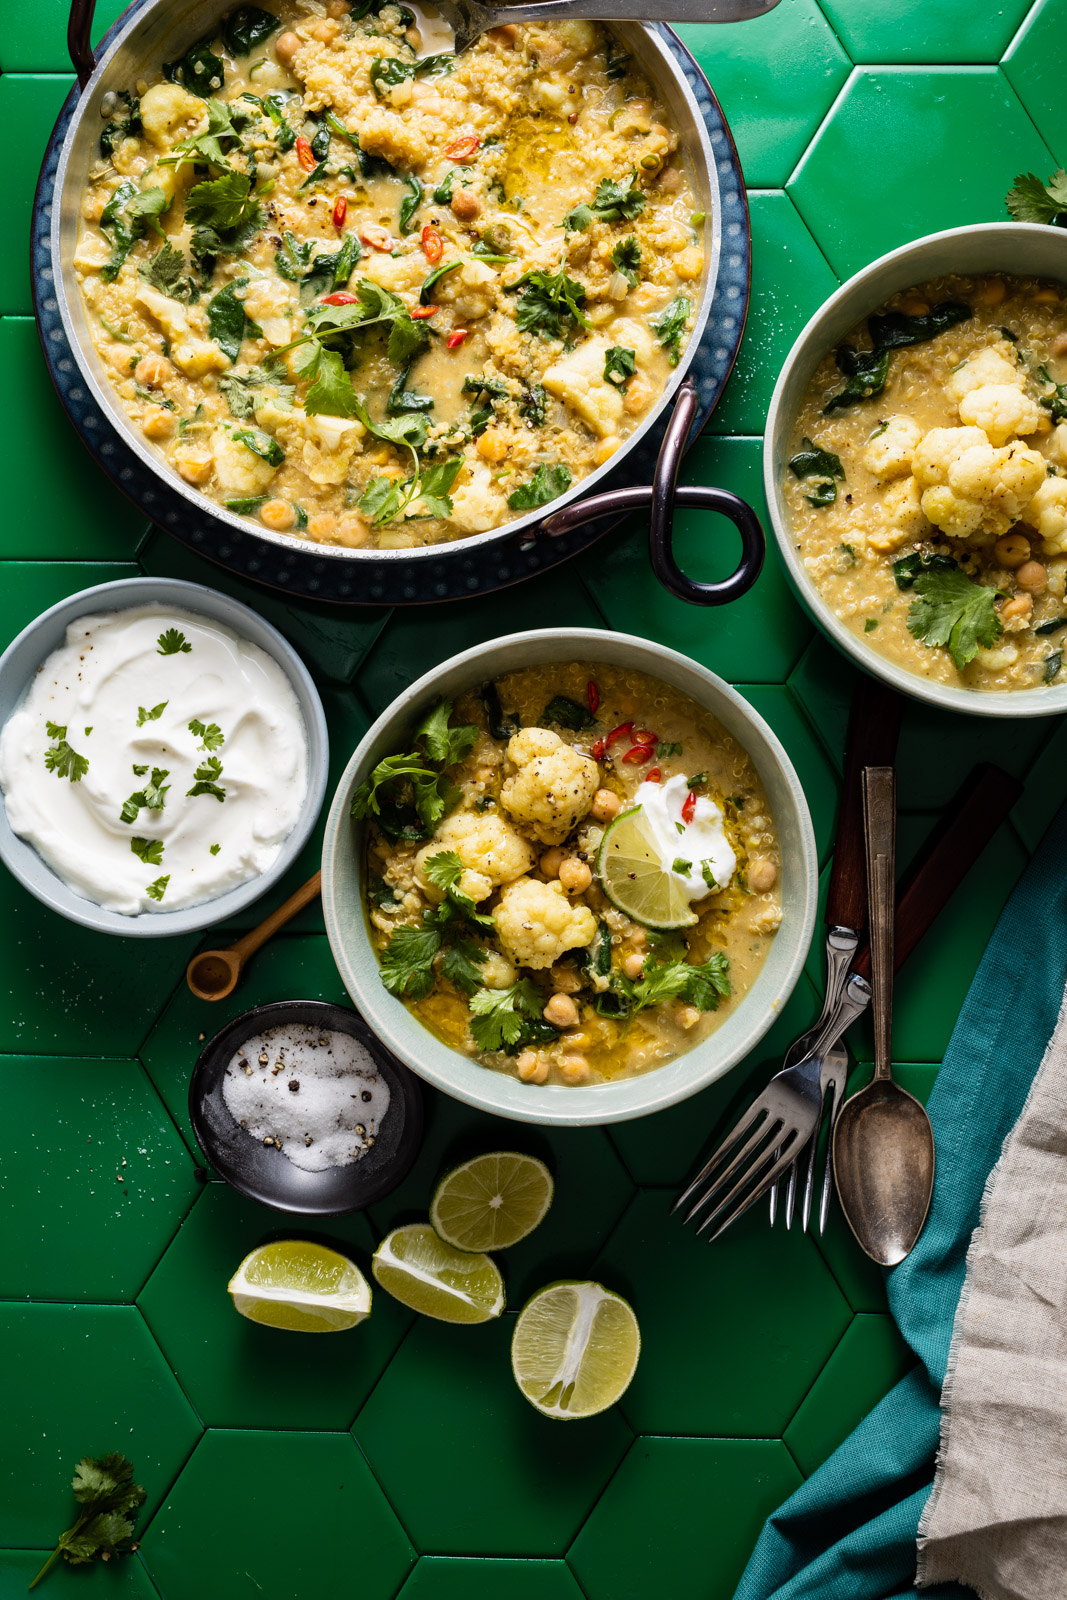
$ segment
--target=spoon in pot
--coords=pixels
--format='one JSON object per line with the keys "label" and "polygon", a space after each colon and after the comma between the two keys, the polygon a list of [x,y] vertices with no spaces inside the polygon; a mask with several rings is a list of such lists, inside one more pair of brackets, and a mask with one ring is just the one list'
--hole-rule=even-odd
{"label": "spoon in pot", "polygon": [[891,767],[867,767],[863,774],[864,819],[867,856],[869,930],[872,970],[875,1063],[872,1081],[844,1104],[833,1135],[833,1164],[840,1204],[857,1241],[868,1256],[886,1267],[900,1263],[910,1252],[921,1234],[931,1202],[935,1162],[933,1130],[923,1105],[892,1081],[891,1032],[895,882],[895,774]]}
{"label": "spoon in pot", "polygon": [[187,985],[197,998],[207,1001],[217,1001],[228,997],[236,986],[245,963],[274,933],[316,897],[321,892],[321,871],[318,872],[253,930],[231,947],[200,952],[190,960],[186,973]]}
{"label": "spoon in pot", "polygon": [[757,17],[773,9],[780,0],[517,0],[511,4],[484,4],[477,0],[430,0],[412,6],[422,38],[419,56],[455,51],[457,55],[470,48],[483,33],[502,25],[535,21],[568,21],[576,19],[612,21],[729,23]]}

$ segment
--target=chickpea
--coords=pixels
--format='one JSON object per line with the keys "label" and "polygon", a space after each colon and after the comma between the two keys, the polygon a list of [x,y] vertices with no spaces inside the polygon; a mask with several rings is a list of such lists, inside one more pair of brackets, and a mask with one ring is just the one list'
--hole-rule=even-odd
{"label": "chickpea", "polygon": [[1041,304],[1055,304],[1059,303],[1061,296],[1058,290],[1049,287],[1038,290],[1032,297],[1034,303]]}
{"label": "chickpea", "polygon": [[147,408],[141,423],[142,431],[147,438],[157,440],[167,438],[173,433],[176,426],[176,420],[173,414],[164,407],[152,406]]}
{"label": "chickpea", "polygon": [[1004,623],[1017,619],[1025,619],[1031,615],[1033,607],[1033,597],[1027,593],[1022,593],[1009,600],[1002,606],[1000,614],[1001,619]]}
{"label": "chickpea", "polygon": [[342,19],[349,13],[349,7],[348,0],[327,0],[325,8],[328,17],[338,20]]}
{"label": "chickpea", "polygon": [[666,193],[675,193],[681,188],[682,176],[677,167],[670,165],[664,168],[658,179],[658,187]]}
{"label": "chickpea", "polygon": [[621,440],[615,435],[611,435],[600,441],[594,453],[595,464],[599,466],[609,459],[618,450]]}
{"label": "chickpea", "polygon": [[701,1013],[698,1008],[688,1004],[684,1004],[677,1007],[675,1011],[675,1021],[683,1028],[687,1030],[692,1029],[700,1019]]}
{"label": "chickpea", "polygon": [[84,219],[91,223],[99,222],[107,202],[107,197],[103,194],[88,194],[82,202],[82,214]]}
{"label": "chickpea", "polygon": [[519,30],[518,26],[514,24],[507,24],[489,30],[486,37],[494,43],[509,47],[513,47],[518,36]]}
{"label": "chickpea", "polygon": [[546,1081],[549,1071],[548,1062],[539,1057],[535,1051],[524,1051],[518,1056],[516,1064],[517,1075],[521,1081],[542,1084]]}
{"label": "chickpea", "polygon": [[1043,594],[1047,586],[1047,570],[1040,562],[1031,559],[1023,563],[1016,571],[1016,584],[1018,589],[1033,595]]}
{"label": "chickpea", "polygon": [[647,943],[647,933],[645,929],[635,926],[630,933],[630,941],[636,948],[643,948]]}
{"label": "chickpea", "polygon": [[482,208],[482,201],[469,190],[459,188],[454,193],[450,202],[450,206],[454,216],[461,221],[471,221],[480,215]]}
{"label": "chickpea", "polygon": [[564,851],[558,847],[553,847],[544,852],[539,861],[539,867],[547,878],[552,879],[557,877],[564,859]]}
{"label": "chickpea", "polygon": [[550,975],[557,992],[568,995],[578,992],[582,986],[582,978],[580,974],[574,967],[561,964],[552,968]]}
{"label": "chickpea", "polygon": [[279,36],[275,44],[275,53],[277,58],[282,65],[287,67],[291,65],[296,52],[301,48],[303,42],[295,32],[286,31]]}
{"label": "chickpea", "polygon": [[997,540],[994,546],[994,557],[1004,567],[1014,570],[1030,560],[1031,552],[1030,543],[1026,536],[1015,529]]}
{"label": "chickpea", "polygon": [[988,306],[994,306],[1000,303],[1006,297],[1006,286],[1001,278],[993,278],[984,285],[976,297],[980,304]]}
{"label": "chickpea", "polygon": [[330,43],[338,36],[341,30],[339,22],[332,18],[322,18],[309,24],[307,30],[309,37],[323,43]]}
{"label": "chickpea", "polygon": [[748,878],[749,886],[753,893],[764,893],[772,889],[777,881],[778,873],[776,864],[768,858],[762,857],[754,860],[749,867]]}
{"label": "chickpea", "polygon": [[627,386],[624,402],[624,409],[630,415],[638,415],[648,407],[653,397],[653,387],[649,380],[640,373],[635,373]]}
{"label": "chickpea", "polygon": [[572,1084],[577,1084],[587,1080],[590,1075],[590,1068],[587,1059],[578,1053],[561,1057],[558,1062],[558,1070],[566,1082]]}
{"label": "chickpea", "polygon": [[497,428],[489,427],[479,436],[476,447],[479,455],[484,459],[491,462],[501,462],[505,457],[509,448],[507,438],[503,430]]}
{"label": "chickpea", "polygon": [[1060,333],[1055,336],[1050,345],[1050,352],[1053,357],[1061,357],[1067,354],[1067,333]]}
{"label": "chickpea", "polygon": [[624,974],[628,979],[636,981],[642,976],[645,957],[639,951],[632,951],[623,959],[622,968]]}
{"label": "chickpea", "polygon": [[363,517],[353,512],[340,518],[333,535],[333,540],[340,545],[351,548],[359,548],[365,545],[369,536],[369,524]]}
{"label": "chickpea", "polygon": [[416,25],[411,25],[405,31],[404,37],[411,46],[417,53],[420,49],[422,44],[422,34],[420,29]]}
{"label": "chickpea", "polygon": [[189,446],[175,455],[175,464],[180,475],[184,480],[196,486],[202,486],[210,479],[213,466],[213,459],[210,451],[205,448],[196,446]]}
{"label": "chickpea", "polygon": [[328,512],[322,512],[309,518],[307,530],[309,539],[319,542],[326,541],[332,538],[337,524],[337,518],[335,514]]}
{"label": "chickpea", "polygon": [[560,991],[551,996],[542,1013],[545,1020],[555,1027],[561,1029],[573,1027],[578,1021],[578,1008],[572,997]]}
{"label": "chickpea", "polygon": [[568,894],[574,895],[584,892],[592,884],[592,873],[587,863],[571,858],[562,861],[558,874],[559,880]]}
{"label": "chickpea", "polygon": [[128,346],[118,343],[108,347],[105,353],[105,359],[108,365],[121,377],[129,376],[132,369],[130,363],[132,358]]}
{"label": "chickpea", "polygon": [[173,372],[171,364],[160,355],[150,352],[139,359],[134,370],[134,376],[137,383],[146,388],[161,386]]}
{"label": "chickpea", "polygon": [[617,816],[621,808],[621,799],[609,789],[599,789],[594,796],[590,814],[597,822],[609,822]]}
{"label": "chickpea", "polygon": [[259,510],[259,517],[265,526],[276,531],[284,531],[292,527],[296,519],[296,515],[293,507],[288,501],[280,499],[272,499],[264,503]]}

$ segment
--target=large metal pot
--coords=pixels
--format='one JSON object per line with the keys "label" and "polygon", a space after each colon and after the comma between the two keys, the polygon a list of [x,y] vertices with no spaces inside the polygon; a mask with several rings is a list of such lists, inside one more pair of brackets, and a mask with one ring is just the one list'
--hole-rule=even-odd
{"label": "large metal pot", "polygon": [[[88,42],[94,0],[73,0],[68,40],[81,87],[58,156],[51,199],[49,284],[34,276],[35,291],[58,318],[76,365],[104,420],[120,437],[122,452],[131,465],[115,475],[121,487],[160,524],[178,533],[191,522],[206,528],[195,547],[227,565],[225,551],[234,540],[313,555],[319,568],[338,580],[321,583],[322,597],[352,601],[447,598],[463,589],[438,580],[443,568],[488,566],[500,573],[496,583],[466,580],[466,589],[494,587],[525,575],[508,556],[542,537],[559,539],[580,526],[641,507],[651,507],[650,545],[654,570],[671,591],[690,602],[716,605],[740,597],[757,578],[763,558],[763,533],[754,511],[736,496],[713,487],[675,489],[678,467],[697,408],[695,388],[687,375],[697,353],[714,296],[722,249],[723,225],[718,166],[695,94],[661,31],[633,21],[612,24],[620,40],[640,62],[680,134],[698,201],[707,219],[705,266],[690,343],[657,402],[617,454],[552,504],[497,529],[446,544],[403,550],[367,550],[318,545],[256,525],[201,496],[148,444],[120,406],[92,343],[73,261],[88,170],[97,155],[104,96],[154,71],[161,60],[179,58],[192,42],[208,33],[232,0],[136,0],[111,31],[95,60]],[[680,504],[717,510],[736,524],[742,539],[741,562],[729,578],[714,584],[698,584],[681,573],[671,553],[671,522],[675,497]],[[605,481],[657,438],[670,407],[677,408],[664,436],[654,485],[605,491]],[[426,579],[431,568],[439,582],[428,591]]]}

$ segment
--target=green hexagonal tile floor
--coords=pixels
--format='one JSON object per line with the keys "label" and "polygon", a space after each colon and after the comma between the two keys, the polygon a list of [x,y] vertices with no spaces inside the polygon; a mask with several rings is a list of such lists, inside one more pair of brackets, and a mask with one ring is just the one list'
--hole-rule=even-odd
{"label": "green hexagonal tile floor", "polygon": [[[407,1181],[368,1214],[305,1228],[235,1195],[204,1166],[187,1118],[188,1075],[204,1040],[250,1004],[294,995],[345,1001],[316,903],[254,959],[238,992],[217,1006],[194,1001],[181,979],[189,955],[245,930],[315,869],[322,824],[282,883],[237,923],[196,941],[99,938],[55,918],[5,875],[0,883],[0,1073],[9,1119],[0,1259],[0,1399],[7,1447],[0,1473],[0,1596],[22,1594],[73,1512],[70,1475],[81,1454],[125,1450],[148,1492],[137,1554],[88,1571],[52,1570],[49,1592],[131,1600],[207,1600],[236,1594],[298,1600],[358,1590],[369,1600],[636,1600],[661,1590],[681,1600],[728,1600],[765,1515],[826,1457],[911,1361],[889,1317],[883,1281],[834,1209],[824,1238],[770,1230],[762,1207],[711,1249],[678,1226],[669,1209],[679,1185],[817,1012],[823,979],[822,940],[762,1046],[715,1086],[660,1115],[602,1130],[549,1131],[495,1120],[427,1089],[425,1144]],[[0,648],[45,607],[86,586],[138,571],[192,578],[250,603],[291,639],[317,680],[330,726],[332,785],[368,724],[414,678],[452,653],[517,628],[580,626],[635,632],[670,643],[736,683],[782,738],[809,796],[825,878],[835,827],[846,723],[859,674],[815,632],[772,550],[754,591],[729,610],[705,611],[671,599],[650,580],[644,519],[595,544],[578,560],[502,593],[441,606],[341,609],[264,590],[224,572],[153,529],[99,472],[59,411],[33,327],[26,239],[38,157],[72,80],[65,54],[66,0],[11,8],[0,41],[0,114],[18,133],[19,158],[0,178],[6,229],[0,260],[0,458],[10,498],[0,535]],[[1067,112],[1061,90],[1067,0],[1011,0],[989,9],[960,0],[787,0],[751,24],[682,28],[729,115],[748,183],[753,242],[753,298],[734,376],[683,476],[739,492],[765,517],[760,450],[767,402],[792,339],[842,278],[905,238],[956,222],[999,218],[1014,173],[1067,160]],[[543,1156],[556,1176],[555,1202],[540,1230],[501,1257],[510,1309],[487,1327],[454,1328],[415,1317],[376,1286],[370,1322],[326,1340],[276,1332],[236,1316],[225,1286],[241,1259],[260,1242],[300,1233],[347,1251],[365,1272],[382,1231],[424,1214],[440,1172],[469,1153],[507,1146]],[[949,717],[909,702],[898,753],[902,861],[945,814],[967,769],[991,756],[1025,781],[1023,797],[899,981],[895,1036],[900,1082],[923,1099],[995,917],[1061,800],[1065,733],[1059,722]],[[634,1303],[645,1341],[635,1380],[617,1408],[571,1429],[539,1417],[513,1387],[508,1353],[517,1307],[543,1282],[595,1274]],[[737,537],[718,517],[679,515],[679,559],[698,578],[720,577],[736,559]],[[851,1088],[869,1077],[870,1035],[856,1028]],[[122,1],[100,0],[97,38]]]}

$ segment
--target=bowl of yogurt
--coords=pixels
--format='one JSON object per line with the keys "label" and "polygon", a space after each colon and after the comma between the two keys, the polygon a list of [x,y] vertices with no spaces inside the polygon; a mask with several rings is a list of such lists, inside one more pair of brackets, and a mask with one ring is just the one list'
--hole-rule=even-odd
{"label": "bowl of yogurt", "polygon": [[282,635],[246,606],[205,586],[172,579],[132,578],[82,590],[43,613],[12,642],[0,660],[0,859],[37,899],[77,923],[110,933],[138,936],[188,934],[239,914],[277,881],[304,846],[321,810],[328,765],[328,738],[320,699],[304,664]]}

